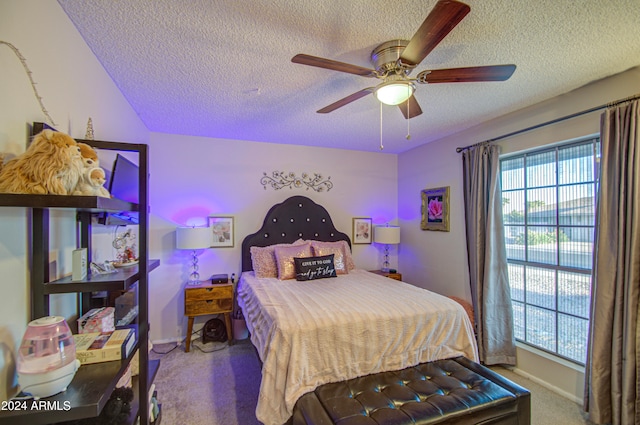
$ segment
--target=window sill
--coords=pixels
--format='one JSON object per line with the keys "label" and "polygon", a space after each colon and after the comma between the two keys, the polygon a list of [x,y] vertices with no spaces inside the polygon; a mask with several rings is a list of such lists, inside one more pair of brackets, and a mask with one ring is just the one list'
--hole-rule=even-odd
{"label": "window sill", "polygon": [[528,344],[516,341],[516,347],[520,349],[524,350],[541,357],[559,364],[580,373],[585,373],[585,366],[570,361],[558,356],[556,356],[543,350],[538,349]]}
{"label": "window sill", "polygon": [[540,385],[562,396],[571,400],[582,406],[584,393],[585,379],[584,367],[564,359],[522,343],[516,342],[517,354],[517,364],[512,370],[516,373],[527,378]]}

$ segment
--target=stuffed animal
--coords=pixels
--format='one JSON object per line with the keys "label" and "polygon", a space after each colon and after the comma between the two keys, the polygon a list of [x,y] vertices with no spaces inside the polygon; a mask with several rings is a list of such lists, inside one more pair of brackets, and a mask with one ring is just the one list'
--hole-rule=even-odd
{"label": "stuffed animal", "polygon": [[131,403],[134,397],[132,388],[121,387],[114,390],[102,411],[99,418],[99,425],[123,424],[127,419],[131,410]]}
{"label": "stuffed animal", "polygon": [[99,166],[99,159],[97,153],[94,148],[89,145],[85,143],[79,142],[78,144],[84,165],[85,168],[91,168]]}
{"label": "stuffed animal", "polygon": [[98,196],[110,198],[111,197],[109,191],[104,186],[106,179],[104,170],[100,167],[95,167],[91,168],[86,168],[75,189],[72,195]]}
{"label": "stuffed animal", "polygon": [[83,172],[73,192],[73,195],[95,196],[110,197],[108,190],[103,187],[106,179],[104,170],[99,167],[99,160],[96,150],[86,143],[78,142],[83,163]]}
{"label": "stuffed animal", "polygon": [[47,129],[36,135],[31,143],[24,153],[4,164],[0,173],[0,193],[47,194],[67,195],[73,192],[82,173],[83,163],[79,148],[75,140],[68,135]]}
{"label": "stuffed animal", "polygon": [[96,418],[83,419],[74,421],[68,423],[74,425],[116,425],[126,423],[131,411],[131,406],[134,396],[132,388],[120,387],[115,389],[114,389],[109,399],[106,403],[100,415]]}

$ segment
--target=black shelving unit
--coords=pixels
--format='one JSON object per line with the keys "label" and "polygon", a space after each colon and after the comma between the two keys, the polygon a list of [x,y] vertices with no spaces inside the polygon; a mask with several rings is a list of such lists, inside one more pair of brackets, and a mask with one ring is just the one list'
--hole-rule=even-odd
{"label": "black shelving unit", "polygon": [[[141,424],[149,424],[148,392],[159,366],[159,361],[149,361],[148,352],[149,348],[148,273],[159,266],[159,260],[149,260],[148,255],[148,145],[87,140],[78,140],[99,149],[133,152],[138,153],[139,181],[139,204],[133,204],[116,199],[90,196],[35,195],[17,194],[0,194],[0,207],[25,207],[28,211],[30,226],[30,254],[31,314],[32,319],[49,315],[49,294],[78,293],[80,315],[89,310],[91,293],[95,291],[125,291],[138,281],[137,351],[139,355],[139,376],[134,379],[135,400],[143,400],[134,404],[130,420],[133,425],[139,416]],[[49,274],[49,209],[71,209],[77,212],[77,236],[79,247],[86,248],[89,256],[91,251],[91,237],[92,215],[99,212],[137,211],[139,216],[138,242],[139,262],[136,266],[118,270],[113,274],[95,275],[88,274],[83,281],[73,281],[68,277],[51,281]],[[0,411],[0,424],[49,424],[95,417],[99,415],[130,362],[132,357],[123,360],[81,366],[66,391],[45,399],[50,407],[61,406],[59,409]],[[42,123],[33,123],[33,135],[44,129]]]}

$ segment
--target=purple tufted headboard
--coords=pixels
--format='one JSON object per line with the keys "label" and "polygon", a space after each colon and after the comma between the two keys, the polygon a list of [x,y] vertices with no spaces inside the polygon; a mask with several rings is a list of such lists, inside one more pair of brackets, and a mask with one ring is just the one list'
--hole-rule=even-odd
{"label": "purple tufted headboard", "polygon": [[253,271],[250,250],[251,245],[262,247],[280,243],[292,243],[300,238],[324,241],[336,241],[345,240],[351,246],[349,235],[338,231],[335,227],[329,214],[325,208],[305,196],[292,196],[281,203],[273,206],[266,214],[262,227],[256,232],[245,237],[242,243],[242,271]]}

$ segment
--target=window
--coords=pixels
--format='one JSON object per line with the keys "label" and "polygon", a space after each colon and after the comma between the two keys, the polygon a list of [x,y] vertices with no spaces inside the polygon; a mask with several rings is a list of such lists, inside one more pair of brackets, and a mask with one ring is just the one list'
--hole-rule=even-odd
{"label": "window", "polygon": [[600,146],[598,137],[556,147],[503,158],[501,162],[502,196],[509,278],[514,314],[515,339],[581,364],[585,363],[590,308],[591,278]]}

